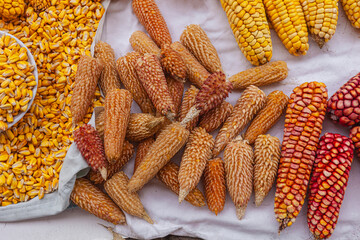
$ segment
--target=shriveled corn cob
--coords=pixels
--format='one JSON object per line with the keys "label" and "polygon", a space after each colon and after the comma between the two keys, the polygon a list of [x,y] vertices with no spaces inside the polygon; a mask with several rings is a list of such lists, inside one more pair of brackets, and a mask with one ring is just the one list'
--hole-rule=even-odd
{"label": "shriveled corn cob", "polygon": [[[31,7],[33,7],[36,12],[40,13],[44,11],[49,7],[51,6],[51,0],[29,0],[28,2],[28,6]],[[80,7],[80,9],[79,12],[81,9]]]}
{"label": "shriveled corn cob", "polygon": [[289,98],[281,91],[274,91],[267,96],[265,106],[260,111],[255,118],[251,123],[247,130],[246,130],[244,138],[248,140],[251,146],[255,141],[255,140],[259,135],[264,134],[278,121],[285,109],[287,105]]}
{"label": "shriveled corn cob", "polygon": [[120,82],[119,77],[116,70],[115,55],[114,51],[111,46],[107,43],[102,41],[100,41],[96,43],[95,48],[95,57],[99,59],[103,64],[104,67],[100,77],[100,86],[105,96],[112,90],[115,89],[120,89]]}
{"label": "shriveled corn cob", "polygon": [[357,1],[349,0],[341,0],[341,2],[343,9],[346,14],[347,17],[351,23],[353,27],[358,28],[360,28],[360,7]]}
{"label": "shriveled corn cob", "polygon": [[88,111],[89,108],[95,95],[96,88],[103,66],[102,62],[100,60],[84,55],[80,59],[78,63],[78,68],[75,76],[75,80],[73,94],[71,99],[71,103],[70,108],[72,116],[73,124],[74,125],[82,121]]}
{"label": "shriveled corn cob", "polygon": [[320,140],[319,146],[314,164],[314,168],[310,182],[310,190],[307,216],[309,228],[315,239],[326,239],[330,237],[335,229],[347,185],[353,157],[354,146],[351,140],[344,136],[338,134],[326,133]]}
{"label": "shriveled corn cob", "polygon": [[161,60],[161,64],[165,72],[169,75],[174,79],[181,82],[185,82],[187,75],[187,69],[184,61],[179,53],[170,47],[170,45],[166,44],[162,47],[161,52],[161,56],[162,54]]}
{"label": "shriveled corn cob", "polygon": [[187,70],[187,75],[190,82],[200,88],[205,80],[210,76],[210,74],[197,60],[180,42],[175,42],[170,45],[170,46],[179,53],[185,63]]}
{"label": "shriveled corn cob", "polygon": [[4,0],[0,1],[0,16],[7,20],[16,19],[20,18],[24,13],[26,8],[26,4],[24,0]]}
{"label": "shriveled corn cob", "polygon": [[211,110],[202,116],[198,126],[203,128],[209,133],[215,130],[220,127],[223,122],[230,116],[233,110],[233,106],[229,103],[225,101],[222,104],[215,108]]}
{"label": "shriveled corn cob", "polygon": [[156,43],[160,48],[165,44],[171,44],[172,41],[171,36],[166,23],[159,9],[154,0],[132,0],[132,6],[133,10],[139,21],[144,27],[151,37]]}
{"label": "shriveled corn cob", "polygon": [[226,178],[226,184],[231,198],[235,205],[236,209],[236,215],[240,221],[244,217],[247,205],[250,198],[252,192],[253,176],[253,151],[251,147],[246,140],[244,140],[239,136],[229,143],[226,148],[224,152],[224,158]]}
{"label": "shriveled corn cob", "polygon": [[238,73],[230,77],[229,80],[233,85],[233,89],[244,89],[250,85],[254,85],[258,87],[274,83],[280,81],[284,80],[288,74],[288,70],[286,62],[282,61],[273,61],[275,62],[270,62],[258,67],[254,67]]}
{"label": "shriveled corn cob", "polygon": [[88,180],[83,178],[76,179],[76,181],[72,192],[70,198],[75,204],[87,211],[104,220],[112,223],[116,225],[118,224],[122,224],[126,223],[125,215],[121,210],[108,196],[95,186]]}
{"label": "shriveled corn cob", "polygon": [[95,126],[96,130],[101,138],[103,139],[104,135],[104,131],[105,117],[105,108],[103,107],[96,107],[95,109],[94,107],[95,119]]}
{"label": "shriveled corn cob", "polygon": [[142,53],[140,54],[145,54],[147,53],[155,55],[160,59],[161,57],[161,50],[151,38],[145,33],[141,31],[135,31],[131,36],[129,40],[130,43],[133,49],[137,52]]}
{"label": "shriveled corn cob", "polygon": [[360,158],[360,126],[356,126],[352,128],[350,132],[350,138],[353,142],[355,147],[357,157]]}
{"label": "shriveled corn cob", "polygon": [[179,151],[181,147],[185,145],[189,135],[189,131],[184,128],[180,123],[174,122],[166,127],[160,134],[150,148],[148,152],[130,180],[128,186],[130,192],[134,192],[140,189],[157,174],[160,169],[168,163],[173,156]]}
{"label": "shriveled corn cob", "polygon": [[[183,100],[181,104],[179,116],[178,120],[181,121],[185,118],[190,109],[195,105],[195,98],[199,91],[195,86],[191,85],[185,92],[184,95]],[[187,123],[186,128],[190,131],[195,128],[198,122],[199,117],[194,118],[194,119]]]}
{"label": "shriveled corn cob", "polygon": [[232,139],[240,133],[251,120],[262,108],[265,104],[266,96],[264,92],[255,86],[251,85],[252,86],[247,87],[238,100],[231,114],[227,119],[223,125],[215,139],[215,143],[213,151],[213,157],[217,157],[220,153]]}
{"label": "shriveled corn cob", "polygon": [[147,113],[154,114],[155,110],[153,105],[149,97],[136,73],[135,65],[137,61],[141,56],[138,52],[131,52],[122,57],[121,57],[116,61],[116,65],[120,80],[128,91],[130,91],[135,101],[139,106],[142,112]]}
{"label": "shriveled corn cob", "polygon": [[122,89],[115,89],[110,91],[106,97],[105,102],[105,118],[104,135],[104,139],[105,153],[109,163],[114,163],[120,160],[122,154],[122,150],[124,141],[126,135],[126,131],[129,120],[130,112],[132,101],[132,97],[130,92],[126,90]]}
{"label": "shriveled corn cob", "polygon": [[142,161],[146,155],[151,146],[155,141],[153,137],[152,137],[145,139],[140,142],[137,147],[136,155],[134,163],[134,168],[133,172],[134,174],[139,165]]}
{"label": "shriveled corn cob", "polygon": [[156,117],[150,114],[140,113],[134,113],[130,115],[129,121],[126,132],[126,139],[133,142],[138,142],[143,140],[152,136],[163,126],[165,119],[165,117]]}
{"label": "shriveled corn cob", "polygon": [[184,154],[181,161],[179,173],[179,182],[180,186],[179,195],[179,202],[181,203],[185,198],[190,191],[196,187],[199,182],[206,165],[207,160],[209,160],[211,156],[211,151],[213,147],[214,143],[213,137],[202,128],[198,127],[193,130],[190,134],[188,141],[186,145]]}
{"label": "shriveled corn cob", "polygon": [[254,182],[255,202],[256,206],[260,206],[265,198],[267,196],[273,185],[275,180],[278,168],[278,164],[280,159],[280,140],[276,137],[268,135],[259,135],[256,139],[254,147]]}
{"label": "shriveled corn cob", "polygon": [[137,193],[130,193],[127,188],[129,180],[128,176],[122,171],[115,174],[112,178],[105,182],[104,186],[105,190],[112,200],[124,211],[129,214],[137,217],[142,218],[151,224],[153,224],[153,220],[150,217],[145,210]]}
{"label": "shriveled corn cob", "polygon": [[302,207],[305,198],[312,167],[315,157],[326,109],[327,91],[325,84],[317,82],[306,82],[295,88],[290,96],[285,118],[285,125],[280,162],[278,173],[274,206],[274,210],[276,218],[279,223],[279,231],[293,224]]}
{"label": "shriveled corn cob", "polygon": [[270,32],[265,13],[263,2],[258,0],[245,1],[243,0],[221,0],[221,4],[228,18],[229,23],[239,47],[247,59],[252,64],[257,66],[269,62],[272,56],[272,42],[270,36]]}
{"label": "shriveled corn cob", "polygon": [[168,87],[170,95],[172,98],[174,104],[175,110],[175,116],[177,117],[179,114],[180,109],[182,101],[184,90],[184,83],[182,82],[177,81],[170,77],[166,77]]}
{"label": "shriveled corn cob", "polygon": [[217,158],[207,161],[206,166],[204,172],[204,176],[205,194],[209,210],[215,213],[216,215],[222,211],[224,207],[226,198],[226,188],[225,169],[223,160],[220,158]]}
{"label": "shriveled corn cob", "polygon": [[187,26],[180,37],[181,42],[196,58],[211,74],[218,71],[223,71],[219,57],[217,52],[215,48],[208,37],[205,31],[198,25],[192,24]]}

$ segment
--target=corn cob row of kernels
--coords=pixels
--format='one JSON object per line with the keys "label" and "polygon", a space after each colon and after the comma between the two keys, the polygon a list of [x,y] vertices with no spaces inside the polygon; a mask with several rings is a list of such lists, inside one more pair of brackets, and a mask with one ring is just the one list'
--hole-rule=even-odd
{"label": "corn cob row of kernels", "polygon": [[152,136],[163,126],[165,119],[165,117],[156,117],[150,114],[142,113],[132,113],[134,114],[130,114],[129,120],[126,131],[126,139],[133,142],[138,142],[143,140]]}
{"label": "corn cob row of kernels", "polygon": [[104,138],[104,134],[105,116],[105,108],[101,106],[102,107],[98,107],[94,108],[95,120],[95,128],[102,140]]}
{"label": "corn cob row of kernels", "polygon": [[16,19],[21,17],[24,13],[26,8],[26,4],[24,0],[2,0],[0,6],[0,16],[5,19],[8,20],[12,20],[12,19],[16,20]]}
{"label": "corn cob row of kernels", "polygon": [[135,157],[133,173],[134,174],[136,170],[146,155],[151,146],[155,141],[153,137],[151,137],[146,139],[145,139],[138,144],[136,153],[136,157]]}
{"label": "corn cob row of kernels", "polygon": [[[190,110],[195,104],[196,95],[198,94],[199,90],[194,86],[192,85],[185,91],[184,96],[181,105],[178,120],[181,122],[186,116]],[[198,123],[199,117],[195,117],[194,119],[187,123],[186,128],[190,131],[194,129]]]}
{"label": "corn cob row of kernels", "polygon": [[350,132],[350,138],[353,142],[355,147],[357,157],[360,158],[360,126],[356,126],[352,128]]}
{"label": "corn cob row of kernels", "polygon": [[184,91],[184,83],[176,80],[171,77],[167,76],[166,79],[170,95],[172,98],[174,104],[175,112],[175,117],[177,118],[179,115],[179,113],[182,102]]}
{"label": "corn cob row of kernels", "polygon": [[358,28],[360,28],[360,7],[357,2],[358,1],[350,0],[341,0],[341,2],[343,9],[346,14],[347,17],[351,23],[353,27]]}
{"label": "corn cob row of kernels", "polygon": [[130,37],[129,41],[133,49],[137,52],[141,54],[146,54],[146,53],[154,55],[156,55],[160,60],[161,56],[161,50],[151,38],[145,33],[141,31],[135,31]]}
{"label": "corn cob row of kernels", "polygon": [[209,133],[210,133],[219,128],[222,124],[231,114],[233,110],[233,106],[229,103],[225,101],[222,104],[215,108],[211,110],[202,116],[198,125],[198,126],[203,128]]}
{"label": "corn cob row of kernels", "polygon": [[161,64],[165,72],[169,75],[174,79],[181,82],[185,82],[187,75],[187,69],[184,61],[179,53],[170,47],[170,45],[166,44],[162,47],[161,52]]}

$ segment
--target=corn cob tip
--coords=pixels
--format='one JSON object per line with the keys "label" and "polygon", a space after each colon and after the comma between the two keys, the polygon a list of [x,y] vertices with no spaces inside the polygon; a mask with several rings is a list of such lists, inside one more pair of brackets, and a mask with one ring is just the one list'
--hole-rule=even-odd
{"label": "corn cob tip", "polygon": [[147,213],[144,213],[144,215],[142,217],[144,220],[151,224],[154,224],[154,222],[151,218]]}
{"label": "corn cob tip", "polygon": [[180,124],[183,126],[186,126],[188,122],[192,121],[194,119],[200,115],[201,110],[197,109],[194,105],[193,107],[191,107],[189,111],[185,117],[181,122]]}
{"label": "corn cob tip", "polygon": [[102,167],[98,169],[102,177],[106,182],[107,179],[107,171],[106,167]]}
{"label": "corn cob tip", "polygon": [[170,121],[174,122],[172,121],[175,121],[175,113],[174,113],[170,111],[168,111],[166,115],[166,119],[167,117]]}
{"label": "corn cob tip", "polygon": [[291,226],[293,222],[292,223],[291,218],[283,218],[285,219],[281,219],[279,223],[279,228],[278,232],[280,235],[280,232],[284,230],[287,227]]}
{"label": "corn cob tip", "polygon": [[318,45],[321,50],[322,48],[323,47],[325,43],[325,39],[317,35],[313,35],[315,36],[312,36],[314,40]]}
{"label": "corn cob tip", "polygon": [[263,192],[255,192],[255,203],[256,207],[262,206],[261,205],[263,201],[266,196]]}
{"label": "corn cob tip", "polygon": [[244,217],[246,209],[247,206],[241,206],[237,208],[236,211],[236,215],[239,220],[240,220]]}
{"label": "corn cob tip", "polygon": [[180,203],[185,199],[189,192],[190,191],[185,190],[180,188],[179,192],[179,196],[178,200],[179,198],[179,203]]}

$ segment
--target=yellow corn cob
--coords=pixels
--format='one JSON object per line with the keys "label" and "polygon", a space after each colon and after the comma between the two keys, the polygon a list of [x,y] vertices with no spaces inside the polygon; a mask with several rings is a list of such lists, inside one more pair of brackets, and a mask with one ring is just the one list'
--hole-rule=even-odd
{"label": "yellow corn cob", "polygon": [[34,8],[35,11],[39,13],[45,11],[47,7],[48,8],[51,4],[51,0],[29,0],[28,3],[29,6]]}
{"label": "yellow corn cob", "polygon": [[0,3],[0,16],[6,19],[7,20],[20,18],[24,13],[25,12],[26,4],[24,0],[1,0]]}
{"label": "yellow corn cob", "polygon": [[257,66],[269,62],[272,56],[272,43],[270,35],[270,32],[266,17],[263,3],[259,0],[252,0],[248,1],[244,0],[221,0],[221,4],[228,18],[229,23],[239,47],[247,59],[252,64]]}
{"label": "yellow corn cob", "polygon": [[347,17],[351,23],[353,27],[358,28],[360,28],[360,7],[357,0],[341,0],[342,5]]}
{"label": "yellow corn cob", "polygon": [[126,139],[133,142],[138,142],[143,140],[152,136],[163,126],[165,119],[165,117],[156,117],[150,114],[140,113],[134,113],[130,115],[129,121],[126,132]]}
{"label": "yellow corn cob", "polygon": [[179,114],[180,109],[182,101],[182,99],[184,91],[184,83],[173,79],[174,78],[168,77],[166,77],[168,87],[170,95],[172,98],[174,104],[175,110],[175,116],[176,118]]}
{"label": "yellow corn cob", "polygon": [[229,103],[225,101],[220,105],[202,116],[198,126],[203,128],[209,133],[215,130],[220,127],[223,122],[230,116],[233,110],[233,106]]}
{"label": "yellow corn cob", "polygon": [[140,53],[143,54],[147,53],[155,55],[160,59],[161,55],[161,50],[151,38],[145,33],[141,31],[135,31],[131,36],[129,40],[130,43],[132,47],[135,51]]}
{"label": "yellow corn cob", "polygon": [[[189,111],[195,104],[196,95],[198,94],[199,90],[195,86],[191,85],[185,92],[184,95],[183,100],[181,104],[179,116],[178,120],[181,122],[186,116]],[[189,122],[187,124],[186,128],[190,131],[196,127],[199,117],[197,117],[195,118]]]}
{"label": "yellow corn cob", "polygon": [[309,48],[308,39],[308,33],[303,11],[299,0],[264,0],[264,4],[268,18],[277,33],[277,34],[285,47],[286,47],[290,54],[297,56],[306,54]]}
{"label": "yellow corn cob", "polygon": [[152,138],[154,137],[150,137],[150,138],[145,139],[138,144],[137,148],[136,155],[134,163],[134,168],[133,172],[134,174],[139,165],[142,161],[146,155],[151,145],[156,141]]}

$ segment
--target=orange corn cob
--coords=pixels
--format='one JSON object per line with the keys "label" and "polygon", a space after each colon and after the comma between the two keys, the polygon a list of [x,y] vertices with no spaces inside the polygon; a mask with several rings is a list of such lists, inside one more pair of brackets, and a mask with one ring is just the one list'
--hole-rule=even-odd
{"label": "orange corn cob", "polygon": [[38,13],[44,12],[47,8],[51,6],[51,0],[30,0],[26,1],[29,7],[31,7]]}
{"label": "orange corn cob", "polygon": [[94,108],[95,116],[95,126],[96,130],[103,141],[104,134],[104,130],[105,108],[103,107],[96,107]]}
{"label": "orange corn cob", "polygon": [[181,104],[184,91],[184,83],[182,82],[177,81],[170,77],[166,77],[168,87],[170,95],[172,98],[174,104],[176,116],[178,116],[180,109]]}
{"label": "orange corn cob", "polygon": [[140,113],[134,113],[130,115],[129,121],[126,132],[126,139],[133,142],[138,142],[150,137],[154,135],[163,125],[165,121],[165,117],[156,117],[150,114]]}
{"label": "orange corn cob", "polygon": [[[183,100],[181,104],[179,116],[178,120],[181,121],[185,118],[190,109],[195,105],[195,98],[199,91],[195,86],[191,85],[185,92],[184,95]],[[199,117],[197,117],[195,118],[189,122],[187,124],[186,128],[190,131],[196,127]]]}
{"label": "orange corn cob", "polygon": [[152,137],[145,139],[138,144],[137,148],[136,155],[134,163],[134,168],[133,172],[134,174],[139,165],[142,161],[146,155],[151,146],[155,141]]}
{"label": "orange corn cob", "polygon": [[360,158],[360,126],[356,126],[352,128],[350,132],[350,137],[354,144],[356,152],[357,157]]}
{"label": "orange corn cob", "polygon": [[135,51],[140,53],[143,54],[147,53],[155,55],[160,59],[161,57],[161,50],[151,38],[145,33],[141,31],[135,31],[131,36],[129,40],[130,43],[132,47]]}
{"label": "orange corn cob", "polygon": [[72,192],[70,198],[75,204],[87,211],[104,220],[112,223],[116,225],[118,224],[122,224],[126,223],[125,215],[117,205],[105,194],[88,180],[83,178],[76,179],[76,181]]}
{"label": "orange corn cob", "polygon": [[170,75],[170,76],[176,80],[181,82],[185,82],[187,74],[187,69],[184,61],[178,52],[171,48],[170,45],[165,44],[162,48],[161,51],[161,56],[162,54],[161,60],[161,64],[165,72]]}
{"label": "orange corn cob", "polygon": [[233,106],[229,103],[225,101],[221,104],[221,105],[211,110],[202,116],[198,126],[203,128],[209,133],[215,130],[220,127],[223,122],[230,116],[233,110]]}
{"label": "orange corn cob", "polygon": [[290,97],[287,110],[286,109],[284,136],[282,146],[281,156],[276,187],[274,210],[276,218],[280,225],[279,231],[293,224],[303,205],[312,167],[315,157],[326,109],[326,103],[328,95],[325,84],[316,82],[307,82],[295,88]]}

